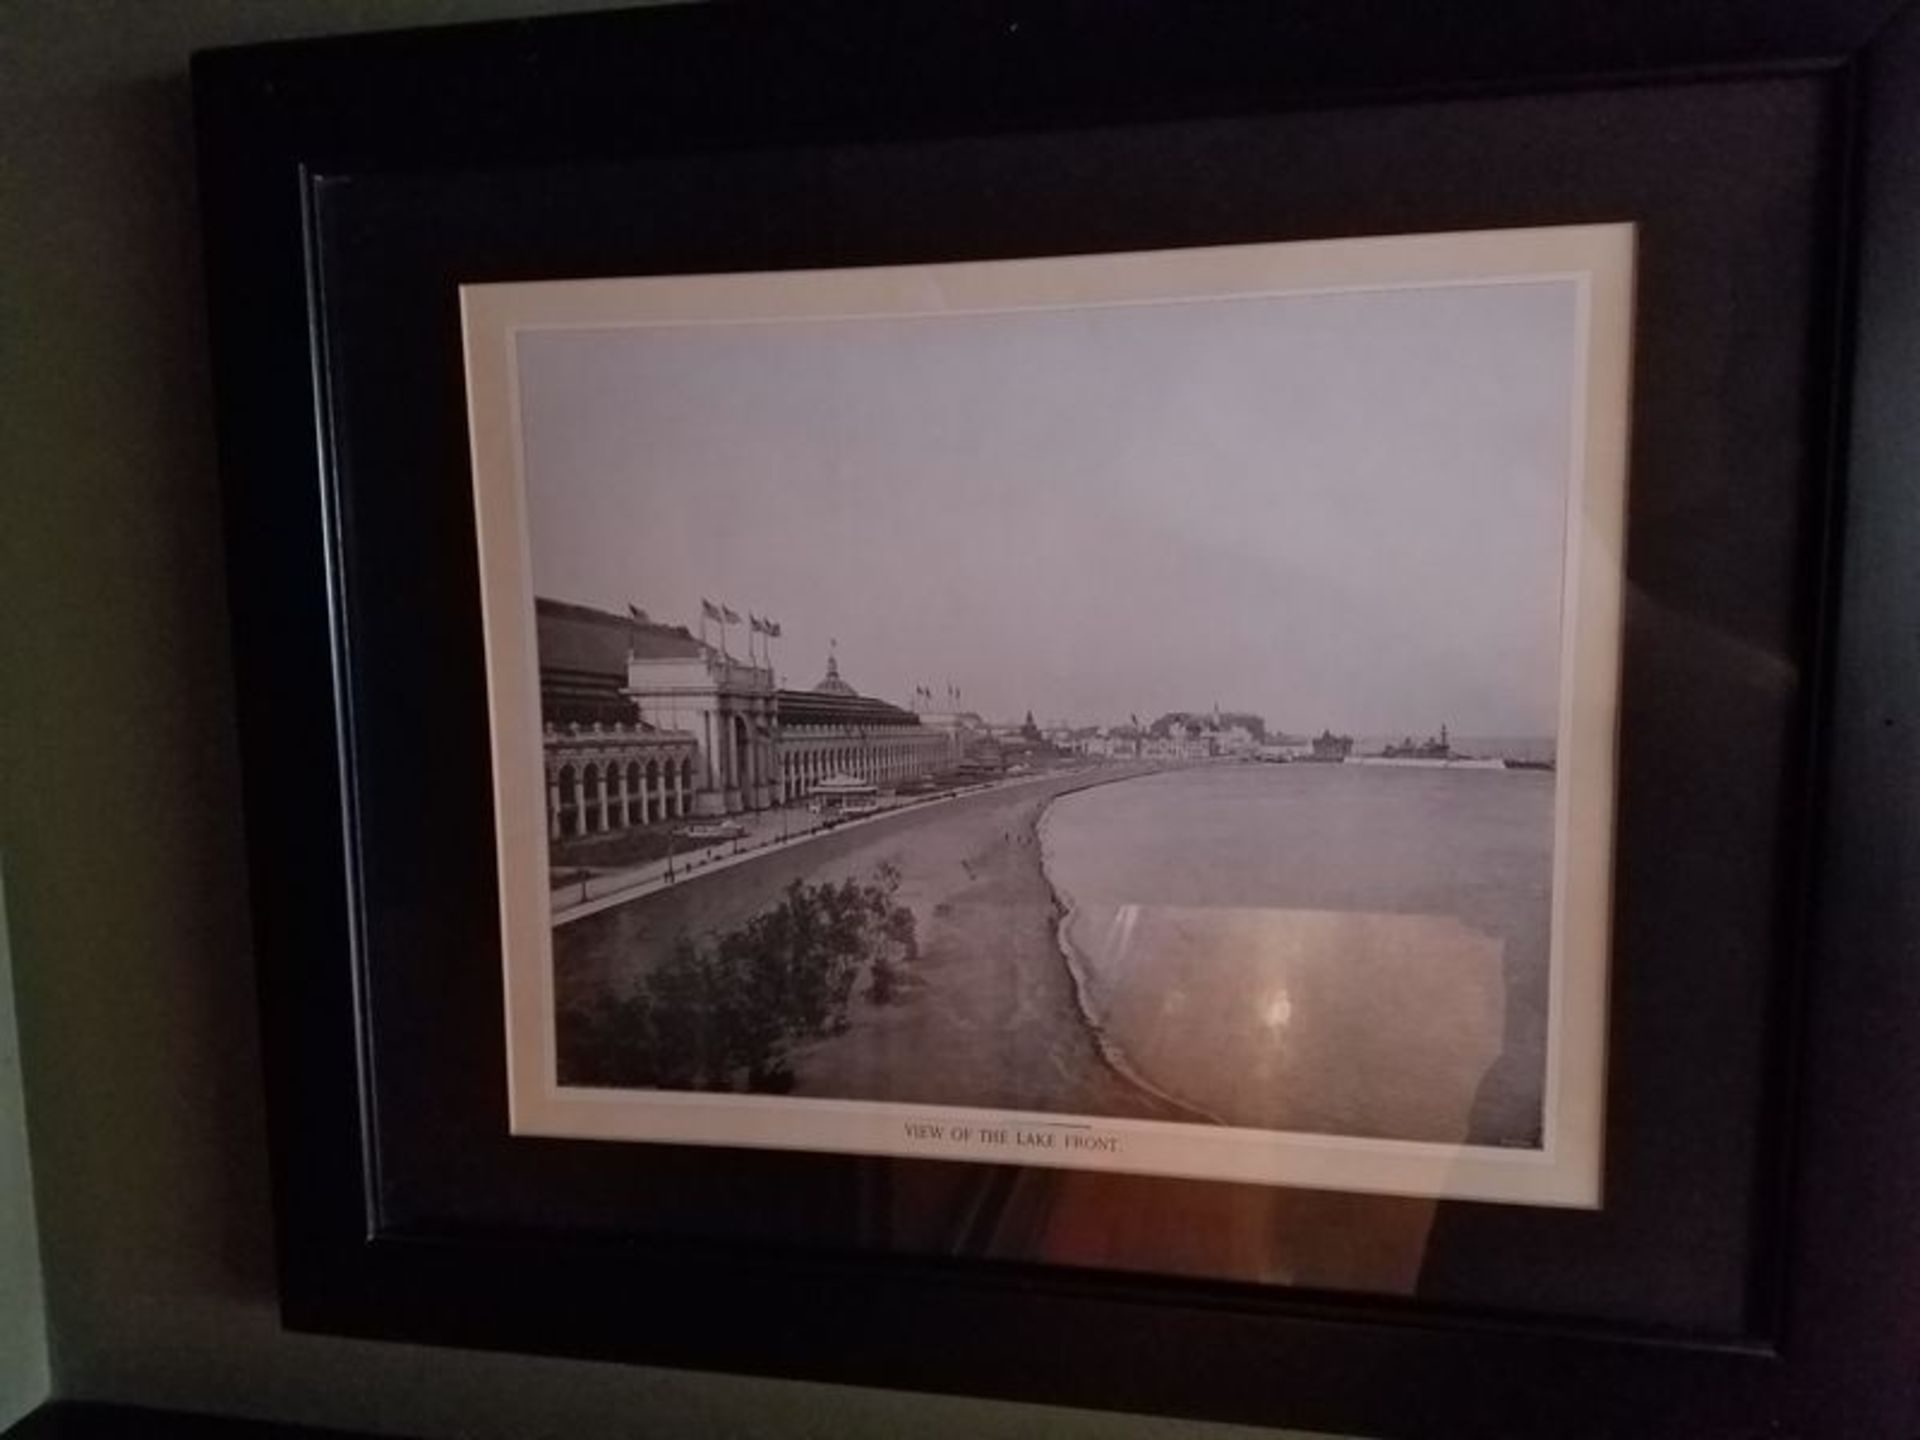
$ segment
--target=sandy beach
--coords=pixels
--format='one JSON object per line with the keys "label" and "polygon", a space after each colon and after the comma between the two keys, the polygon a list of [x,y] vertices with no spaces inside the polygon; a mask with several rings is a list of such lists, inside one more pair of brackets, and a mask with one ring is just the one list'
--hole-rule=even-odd
{"label": "sandy beach", "polygon": [[1142,773],[1117,767],[987,791],[835,833],[570,923],[554,932],[557,1008],[606,990],[622,991],[681,934],[704,935],[738,925],[772,904],[789,881],[869,877],[884,862],[901,872],[899,899],[914,911],[921,955],[898,996],[886,1006],[856,996],[847,1031],[795,1050],[796,1094],[1151,1118],[1193,1118],[1126,1080],[1104,1061],[1077,1009],[1071,978],[1056,943],[1055,900],[1043,870],[1035,829],[1040,813],[1055,796]]}

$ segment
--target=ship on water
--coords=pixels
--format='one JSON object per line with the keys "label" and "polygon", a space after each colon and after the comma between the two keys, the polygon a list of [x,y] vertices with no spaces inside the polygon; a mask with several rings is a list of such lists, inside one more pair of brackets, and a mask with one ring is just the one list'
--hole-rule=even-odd
{"label": "ship on water", "polygon": [[1452,750],[1447,726],[1443,723],[1437,738],[1429,737],[1417,744],[1409,736],[1399,744],[1386,746],[1382,758],[1400,760],[1432,760],[1447,761],[1456,758]]}
{"label": "ship on water", "polygon": [[1398,744],[1388,744],[1379,755],[1346,755],[1344,763],[1354,765],[1391,766],[1418,768],[1475,769],[1503,770],[1509,767],[1507,761],[1498,757],[1482,757],[1459,754],[1453,750],[1447,725],[1443,723],[1437,736],[1430,736],[1417,742],[1409,735]]}
{"label": "ship on water", "polygon": [[1322,733],[1310,741],[1310,752],[1300,758],[1317,763],[1343,763],[1350,757],[1354,743],[1352,736],[1344,734],[1336,735],[1329,729],[1323,729]]}

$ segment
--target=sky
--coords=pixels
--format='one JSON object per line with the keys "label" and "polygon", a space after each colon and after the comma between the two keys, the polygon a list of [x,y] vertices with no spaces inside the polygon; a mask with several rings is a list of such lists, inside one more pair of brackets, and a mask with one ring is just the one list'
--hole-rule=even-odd
{"label": "sky", "polygon": [[1528,736],[1555,732],[1562,557],[1577,354],[1576,295],[1570,282],[1546,281],[932,316],[529,331],[517,340],[525,475],[536,594],[696,627],[702,597],[779,621],[774,666],[789,686],[814,685],[836,640],[840,671],[859,691],[906,705],[916,686],[959,686],[965,706],[986,716],[1099,725],[1221,705],[1291,731]]}

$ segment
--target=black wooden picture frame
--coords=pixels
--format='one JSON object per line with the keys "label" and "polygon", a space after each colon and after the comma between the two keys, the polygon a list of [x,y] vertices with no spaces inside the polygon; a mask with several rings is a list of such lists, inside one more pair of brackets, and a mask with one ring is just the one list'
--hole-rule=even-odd
{"label": "black wooden picture frame", "polygon": [[[1920,1436],[1920,754],[1920,413],[1920,10],[1909,4],[1310,6],[1003,4],[699,6],[269,46],[199,56],[195,78],[285,1318],[295,1328],[1393,1434]],[[1614,220],[1642,224],[1609,1115],[1609,1207],[1584,1219],[1448,1201],[1416,1295],[1381,1297],[1035,1264],[887,1242],[875,1222],[933,1161],[887,1164],[506,1138],[485,713],[454,285],[461,281],[846,265]]]}

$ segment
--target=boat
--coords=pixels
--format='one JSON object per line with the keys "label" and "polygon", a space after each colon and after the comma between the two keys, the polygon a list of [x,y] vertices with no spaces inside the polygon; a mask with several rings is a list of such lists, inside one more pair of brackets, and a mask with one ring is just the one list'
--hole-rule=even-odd
{"label": "boat", "polygon": [[1505,770],[1511,763],[1499,758],[1469,756],[1457,753],[1452,749],[1448,728],[1443,724],[1437,737],[1430,737],[1417,742],[1408,736],[1399,744],[1388,744],[1379,755],[1346,756],[1344,764],[1365,766],[1486,770]]}
{"label": "boat", "polygon": [[1322,734],[1310,740],[1310,752],[1300,758],[1306,762],[1339,764],[1344,762],[1350,757],[1354,742],[1352,736],[1344,734],[1336,735],[1329,729],[1323,729]]}
{"label": "boat", "polygon": [[1448,761],[1458,758],[1452,752],[1447,726],[1442,724],[1438,737],[1430,737],[1417,743],[1409,736],[1399,745],[1388,744],[1384,749],[1381,758],[1393,760]]}

